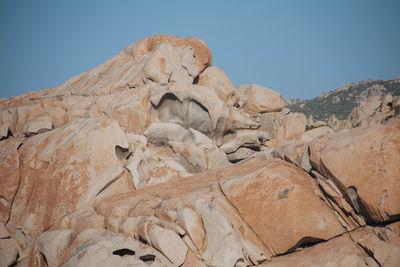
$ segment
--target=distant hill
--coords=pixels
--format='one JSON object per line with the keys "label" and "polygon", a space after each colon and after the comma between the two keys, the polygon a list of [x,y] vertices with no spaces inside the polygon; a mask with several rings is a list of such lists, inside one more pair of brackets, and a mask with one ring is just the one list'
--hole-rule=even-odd
{"label": "distant hill", "polygon": [[285,99],[285,106],[296,112],[303,112],[307,117],[312,114],[315,119],[327,121],[330,116],[334,114],[338,119],[344,119],[351,111],[355,107],[362,101],[363,101],[370,97],[378,96],[382,96],[386,94],[391,94],[394,96],[400,95],[400,77],[390,80],[369,80],[346,84],[342,87],[333,91],[325,93],[317,97],[310,100],[292,99]]}

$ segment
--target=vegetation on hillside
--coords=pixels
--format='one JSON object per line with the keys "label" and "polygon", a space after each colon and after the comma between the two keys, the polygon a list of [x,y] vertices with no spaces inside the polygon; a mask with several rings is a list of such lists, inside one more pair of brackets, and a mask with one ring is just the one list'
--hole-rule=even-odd
{"label": "vegetation on hillside", "polygon": [[344,119],[352,110],[355,107],[362,101],[370,97],[378,96],[382,96],[386,94],[391,94],[394,96],[400,95],[400,78],[390,80],[370,80],[348,84],[338,89],[321,95],[310,100],[291,100],[286,106],[295,112],[301,112],[308,116],[312,115],[315,119],[327,121],[331,115],[335,115],[339,119]]}

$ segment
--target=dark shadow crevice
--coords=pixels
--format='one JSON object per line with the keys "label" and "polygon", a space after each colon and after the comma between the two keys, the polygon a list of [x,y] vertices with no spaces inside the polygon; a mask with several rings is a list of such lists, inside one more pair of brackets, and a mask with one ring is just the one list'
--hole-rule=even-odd
{"label": "dark shadow crevice", "polygon": [[317,244],[326,242],[326,240],[318,238],[307,236],[302,238],[292,247],[293,248],[288,249],[286,253],[283,254],[286,254],[291,253],[295,251],[299,248],[305,248],[313,246]]}
{"label": "dark shadow crevice", "polygon": [[156,256],[152,254],[145,254],[147,255],[143,255],[138,258],[144,262],[151,262],[155,261]]}
{"label": "dark shadow crevice", "polygon": [[117,145],[115,148],[115,152],[117,157],[120,161],[123,161],[127,159],[131,153],[129,150],[129,148],[124,148]]}
{"label": "dark shadow crevice", "polygon": [[135,251],[132,250],[127,248],[123,248],[118,250],[113,251],[112,255],[113,253],[113,255],[117,255],[122,257],[126,255],[135,255]]}

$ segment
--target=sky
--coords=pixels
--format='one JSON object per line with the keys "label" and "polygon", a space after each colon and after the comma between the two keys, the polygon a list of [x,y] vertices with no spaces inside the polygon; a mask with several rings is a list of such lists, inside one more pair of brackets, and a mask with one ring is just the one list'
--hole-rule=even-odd
{"label": "sky", "polygon": [[226,72],[236,86],[249,83],[256,83],[279,92],[286,98],[296,98],[309,99],[342,86],[346,83],[372,79],[392,79],[400,76],[400,1],[339,0],[331,1],[306,0],[300,1],[277,0],[215,1],[117,0],[110,1],[96,0],[54,0],[44,1],[0,0],[0,97],[10,97],[32,91],[58,86],[70,78],[102,63],[117,54],[127,46],[146,37],[161,33],[177,35],[182,37],[195,36],[205,40],[213,54],[213,64]]}

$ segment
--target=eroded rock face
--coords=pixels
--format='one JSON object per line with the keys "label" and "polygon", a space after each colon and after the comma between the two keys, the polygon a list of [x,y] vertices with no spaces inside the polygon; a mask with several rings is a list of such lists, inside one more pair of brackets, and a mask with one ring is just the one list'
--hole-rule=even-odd
{"label": "eroded rock face", "polygon": [[[400,120],[393,120],[385,125],[380,125],[365,129],[355,129],[346,133],[338,134],[318,148],[320,142],[316,141],[311,147],[312,154],[316,154],[312,162],[314,167],[321,173],[332,180],[346,197],[350,198],[347,192],[347,189],[353,188],[358,197],[356,202],[359,207],[359,213],[364,215],[364,217],[377,223],[392,220],[398,216],[400,212],[399,186],[400,178]],[[318,161],[319,165],[314,163]]]}
{"label": "eroded rock face", "polygon": [[326,240],[343,233],[344,229],[339,222],[334,213],[320,198],[320,192],[309,176],[300,169],[281,160],[273,159],[267,162],[265,167],[245,176],[237,177],[221,182],[221,188],[229,200],[239,211],[244,219],[258,234],[265,244],[269,244],[275,253],[280,254],[293,250],[305,243],[314,242],[321,240]]}
{"label": "eroded rock face", "polygon": [[211,67],[206,68],[203,73],[199,76],[199,80],[197,84],[203,86],[208,87],[215,88],[217,93],[221,99],[228,103],[231,103],[232,105],[236,105],[239,99],[238,93],[235,87],[230,79],[224,71],[214,66],[209,66]]}
{"label": "eroded rock face", "polygon": [[123,132],[115,121],[103,119],[82,119],[69,124],[61,128],[29,138],[20,149],[20,171],[21,179],[19,188],[14,201],[10,223],[21,226],[27,231],[34,234],[39,234],[69,212],[89,206],[91,200],[105,188],[110,183],[122,174],[123,170],[120,155],[117,155],[119,150],[128,149],[128,143]]}
{"label": "eroded rock face", "polygon": [[287,255],[275,258],[273,258],[271,262],[259,265],[262,266],[272,266],[276,267],[297,266],[302,263],[305,266],[336,266],[340,267],[351,266],[379,266],[375,261],[347,236],[342,236],[325,243],[315,245],[315,246]]}
{"label": "eroded rock face", "polygon": [[304,114],[298,113],[294,113],[288,112],[290,113],[279,112],[281,113],[266,113],[261,116],[261,129],[269,133],[270,137],[278,143],[284,140],[291,139],[298,136],[302,134],[306,131],[306,119]]}
{"label": "eroded rock face", "polygon": [[[199,38],[156,35],[133,44],[103,64],[72,78],[60,86],[0,101],[0,262],[7,265],[30,266],[249,266],[262,264],[284,266],[312,265],[353,266],[390,266],[399,262],[399,204],[399,120],[392,119],[398,113],[399,99],[384,97],[360,107],[353,113],[352,120],[345,123],[333,118],[328,125],[285,108],[280,94],[259,85],[252,84],[235,87],[224,71],[211,65],[212,57],[207,45]],[[339,130],[361,125],[363,129]]]}
{"label": "eroded rock face", "polygon": [[21,144],[21,140],[17,139],[12,139],[10,140],[4,140],[0,142],[0,171],[1,175],[0,184],[0,222],[4,224],[8,220],[10,213],[11,206],[16,192],[18,188],[20,180],[20,159],[18,149]]}

